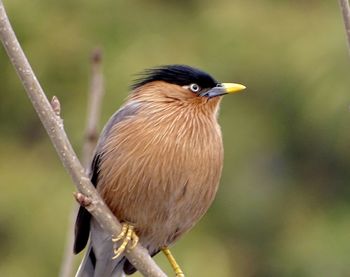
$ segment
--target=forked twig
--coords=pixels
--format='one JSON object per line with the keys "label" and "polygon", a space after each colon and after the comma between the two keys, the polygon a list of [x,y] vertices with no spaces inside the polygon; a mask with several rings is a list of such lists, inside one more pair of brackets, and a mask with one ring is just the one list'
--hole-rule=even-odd
{"label": "forked twig", "polygon": [[[98,221],[102,228],[111,234],[118,234],[121,230],[121,225],[102,200],[86,175],[83,167],[79,161],[71,145],[63,128],[62,120],[55,112],[52,108],[33,71],[19,43],[11,26],[2,1],[0,0],[0,38],[11,61],[35,109],[53,144],[62,162],[72,178],[79,192],[91,198],[92,202],[86,208],[94,217]],[[166,276],[150,257],[147,250],[138,244],[134,249],[127,251],[126,255],[130,262],[145,276],[151,276],[164,277]]]}

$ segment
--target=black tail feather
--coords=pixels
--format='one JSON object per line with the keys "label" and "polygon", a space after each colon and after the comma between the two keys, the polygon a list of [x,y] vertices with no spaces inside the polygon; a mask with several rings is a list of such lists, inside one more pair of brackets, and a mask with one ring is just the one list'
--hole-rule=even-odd
{"label": "black tail feather", "polygon": [[73,250],[75,254],[77,254],[83,250],[87,244],[89,238],[90,228],[90,223],[91,215],[84,207],[80,207],[79,210],[76,221],[75,230],[75,237],[74,246]]}

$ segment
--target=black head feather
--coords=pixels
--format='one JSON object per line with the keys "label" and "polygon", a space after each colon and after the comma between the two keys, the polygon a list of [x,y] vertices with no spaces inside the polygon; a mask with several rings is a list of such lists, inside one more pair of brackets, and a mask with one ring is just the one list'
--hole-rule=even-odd
{"label": "black head feather", "polygon": [[162,81],[182,86],[187,85],[194,83],[198,85],[202,88],[210,88],[215,87],[218,83],[215,79],[208,74],[198,69],[189,66],[183,65],[167,65],[165,66],[157,67],[145,70],[140,76],[140,78],[136,79],[134,83],[130,88],[135,89],[153,81]]}

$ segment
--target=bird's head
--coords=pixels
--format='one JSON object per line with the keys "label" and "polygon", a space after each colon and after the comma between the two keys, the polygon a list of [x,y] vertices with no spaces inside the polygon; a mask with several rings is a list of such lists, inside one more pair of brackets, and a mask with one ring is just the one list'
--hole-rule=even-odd
{"label": "bird's head", "polygon": [[192,67],[184,65],[168,65],[164,66],[148,69],[139,77],[132,86],[132,89],[137,93],[148,93],[157,94],[160,96],[168,97],[184,101],[192,99],[200,99],[205,101],[225,95],[235,93],[245,89],[244,85],[233,83],[220,83],[207,73]]}
{"label": "bird's head", "polygon": [[154,105],[158,103],[162,103],[193,107],[204,106],[209,110],[216,111],[222,95],[239,92],[246,87],[235,83],[220,83],[207,73],[192,67],[184,65],[166,65],[145,70],[135,82],[132,86],[132,92],[131,97],[133,100],[151,103]]}

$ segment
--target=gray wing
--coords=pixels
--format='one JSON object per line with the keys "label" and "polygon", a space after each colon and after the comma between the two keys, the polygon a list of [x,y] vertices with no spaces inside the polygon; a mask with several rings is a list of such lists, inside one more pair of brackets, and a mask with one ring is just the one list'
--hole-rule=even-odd
{"label": "gray wing", "polygon": [[[111,128],[116,124],[124,120],[133,116],[137,113],[139,107],[139,103],[135,102],[130,102],[115,113],[110,119],[104,128],[101,135],[95,151],[95,154],[92,161],[90,173],[90,178],[92,183],[96,188],[98,183],[99,167],[100,160],[102,147],[106,139],[109,135]],[[74,248],[73,250],[75,254],[79,253],[84,249],[87,244],[89,237],[90,231],[90,227],[91,215],[84,207],[80,207],[78,213],[75,225],[75,237]]]}

